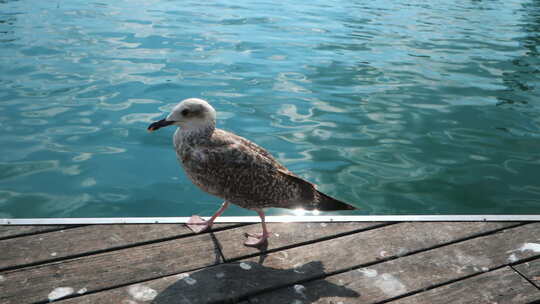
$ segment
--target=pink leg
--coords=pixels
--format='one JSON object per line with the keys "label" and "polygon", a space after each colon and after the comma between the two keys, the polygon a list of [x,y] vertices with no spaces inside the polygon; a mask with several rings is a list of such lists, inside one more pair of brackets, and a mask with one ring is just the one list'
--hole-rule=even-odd
{"label": "pink leg", "polygon": [[262,229],[262,233],[256,234],[246,233],[246,240],[244,243],[245,246],[254,247],[260,246],[266,242],[269,236],[266,225],[264,212],[261,210],[256,210],[256,211],[259,215],[261,219]]}
{"label": "pink leg", "polygon": [[195,233],[199,233],[208,230],[212,226],[215,219],[221,215],[225,210],[228,206],[229,204],[226,200],[222,205],[212,217],[206,221],[201,218],[201,217],[197,215],[193,215],[190,219],[186,225],[191,230]]}

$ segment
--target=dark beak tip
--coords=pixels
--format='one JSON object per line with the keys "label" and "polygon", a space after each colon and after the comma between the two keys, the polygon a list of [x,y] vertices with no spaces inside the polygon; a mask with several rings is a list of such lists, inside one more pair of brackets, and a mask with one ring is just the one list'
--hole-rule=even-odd
{"label": "dark beak tip", "polygon": [[153,123],[147,127],[147,131],[149,132],[153,132],[160,128],[160,127],[155,124],[157,123]]}
{"label": "dark beak tip", "polygon": [[157,121],[149,125],[147,129],[150,132],[152,132],[164,127],[168,126],[174,123],[174,121],[168,121],[165,119],[161,119],[163,120]]}

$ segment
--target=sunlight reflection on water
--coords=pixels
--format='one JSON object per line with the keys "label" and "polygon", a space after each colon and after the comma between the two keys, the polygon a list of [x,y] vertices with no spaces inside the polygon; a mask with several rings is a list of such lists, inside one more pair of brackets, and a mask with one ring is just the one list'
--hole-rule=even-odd
{"label": "sunlight reflection on water", "polygon": [[[181,99],[191,97],[207,98],[218,110],[219,126],[253,140],[269,150],[293,171],[319,185],[319,189],[362,208],[355,214],[539,213],[540,205],[538,174],[540,170],[539,41],[540,5],[533,0],[495,2],[345,1],[331,5],[320,1],[285,3],[241,3],[230,5],[190,1],[181,6],[169,1],[132,1],[97,4],[78,1],[63,3],[6,1],[0,4],[0,126],[4,131],[0,137],[0,217],[186,216],[192,213],[211,214],[220,201],[195,189],[179,168],[171,145],[172,128],[148,136],[146,124],[164,116]],[[248,211],[234,207],[227,215],[253,215]],[[274,214],[295,212],[272,210]]]}

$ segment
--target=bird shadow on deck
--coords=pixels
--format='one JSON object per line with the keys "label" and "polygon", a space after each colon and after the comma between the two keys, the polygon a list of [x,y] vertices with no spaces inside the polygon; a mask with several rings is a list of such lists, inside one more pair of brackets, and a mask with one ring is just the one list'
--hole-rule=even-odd
{"label": "bird shadow on deck", "polygon": [[[175,281],[160,292],[151,303],[156,304],[188,303],[192,304],[203,303],[234,303],[252,298],[262,293],[286,287],[286,292],[280,293],[281,297],[286,297],[288,301],[297,299],[303,303],[312,303],[323,297],[359,297],[358,293],[344,286],[337,285],[323,280],[318,281],[317,290],[309,290],[304,286],[296,283],[310,279],[323,277],[325,273],[323,263],[319,261],[310,262],[298,267],[287,269],[282,269],[265,266],[266,248],[261,248],[258,262],[247,261],[243,262],[223,263],[186,274],[177,275]],[[216,255],[218,254],[219,242],[213,237],[216,247]]]}
{"label": "bird shadow on deck", "polygon": [[151,303],[156,304],[189,303],[233,303],[250,298],[264,292],[284,287],[290,289],[284,294],[289,301],[297,299],[304,303],[312,303],[323,297],[359,297],[358,293],[344,286],[340,286],[326,281],[319,281],[316,292],[307,290],[303,285],[293,285],[300,279],[315,276],[322,276],[324,272],[323,264],[319,261],[314,261],[292,269],[278,269],[267,267],[255,262],[244,262],[223,264],[193,272],[188,276],[179,275],[177,280],[162,291]]}

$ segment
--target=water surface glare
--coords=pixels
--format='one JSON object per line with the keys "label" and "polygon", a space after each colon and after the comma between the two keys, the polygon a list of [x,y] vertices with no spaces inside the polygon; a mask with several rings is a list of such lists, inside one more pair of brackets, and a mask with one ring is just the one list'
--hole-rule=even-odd
{"label": "water surface glare", "polygon": [[[299,175],[319,185],[320,190],[362,208],[353,214],[540,214],[540,0],[483,1],[463,0],[443,1],[392,0],[379,1],[235,1],[138,1],[74,1],[0,1],[0,192],[0,218],[53,217],[109,217],[210,215],[222,202],[202,192],[189,182],[177,163],[172,144],[172,127],[150,134],[145,129],[150,122],[162,118],[181,98],[196,97],[207,99],[218,111],[218,126],[258,142]],[[256,215],[250,211],[233,208],[224,215]],[[271,210],[270,214],[295,214],[291,211]]]}

